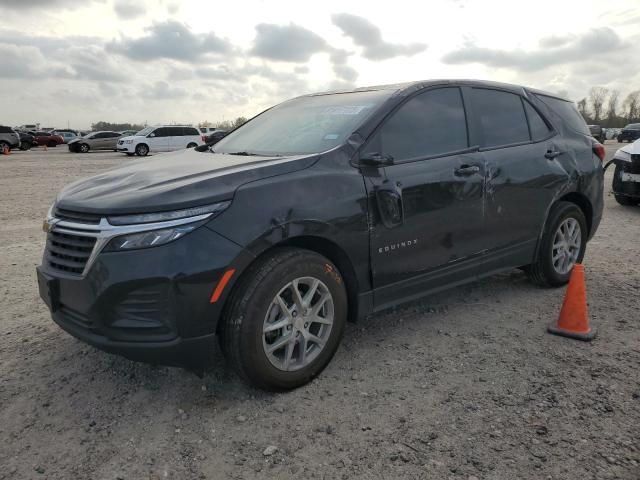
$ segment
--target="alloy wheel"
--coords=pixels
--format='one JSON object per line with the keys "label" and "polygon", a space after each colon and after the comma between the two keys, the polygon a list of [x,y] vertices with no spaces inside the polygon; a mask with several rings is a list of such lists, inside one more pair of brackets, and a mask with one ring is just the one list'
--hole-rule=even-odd
{"label": "alloy wheel", "polygon": [[314,361],[323,350],[329,338],[334,320],[334,303],[332,295],[326,285],[321,281],[313,277],[300,277],[290,282],[278,292],[268,307],[263,324],[262,340],[264,351],[271,364],[276,368],[283,371],[294,371],[305,367]]}
{"label": "alloy wheel", "polygon": [[567,274],[573,267],[576,263],[581,249],[582,235],[580,224],[575,218],[570,217],[561,222],[554,236],[552,246],[552,261],[554,270],[561,275]]}

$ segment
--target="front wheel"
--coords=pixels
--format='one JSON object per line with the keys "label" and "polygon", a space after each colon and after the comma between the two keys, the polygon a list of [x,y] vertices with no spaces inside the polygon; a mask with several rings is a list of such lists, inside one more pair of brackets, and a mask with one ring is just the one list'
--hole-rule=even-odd
{"label": "front wheel", "polygon": [[586,219],[581,209],[574,203],[562,201],[554,205],[549,213],[537,254],[536,261],[524,268],[530,279],[536,284],[555,287],[565,285],[569,280],[571,272],[576,263],[580,263],[584,256],[588,234]]}
{"label": "front wheel", "polygon": [[89,144],[83,143],[78,148],[81,153],[85,153],[89,152],[90,148]]}
{"label": "front wheel", "polygon": [[314,252],[300,249],[285,248],[276,250],[253,265],[234,288],[221,328],[221,345],[227,359],[241,376],[257,387],[269,390],[288,390],[307,384],[326,367],[337,349],[345,327],[347,314],[347,298],[343,280],[337,268],[326,258]]}
{"label": "front wheel", "polygon": [[141,156],[146,156],[149,152],[149,147],[145,144],[140,144],[136,146],[135,151],[136,155]]}

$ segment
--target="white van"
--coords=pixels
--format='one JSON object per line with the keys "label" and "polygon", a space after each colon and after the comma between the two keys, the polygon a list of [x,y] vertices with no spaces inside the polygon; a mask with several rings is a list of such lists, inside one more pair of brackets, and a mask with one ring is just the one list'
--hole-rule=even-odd
{"label": "white van", "polygon": [[173,151],[182,149],[195,147],[203,144],[200,133],[195,127],[187,126],[166,125],[162,126],[147,127],[132,136],[123,137],[118,141],[117,150],[125,153],[130,156],[134,154],[140,156],[144,156],[150,153]]}

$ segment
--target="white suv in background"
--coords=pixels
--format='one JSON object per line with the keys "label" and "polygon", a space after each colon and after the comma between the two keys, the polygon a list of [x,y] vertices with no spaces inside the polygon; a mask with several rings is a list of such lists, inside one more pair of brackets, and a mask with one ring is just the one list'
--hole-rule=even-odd
{"label": "white suv in background", "polygon": [[190,126],[167,125],[159,126],[147,127],[132,136],[124,137],[118,140],[117,150],[125,153],[130,156],[134,154],[140,156],[144,156],[149,153],[166,152],[195,147],[203,144],[200,133],[197,128]]}

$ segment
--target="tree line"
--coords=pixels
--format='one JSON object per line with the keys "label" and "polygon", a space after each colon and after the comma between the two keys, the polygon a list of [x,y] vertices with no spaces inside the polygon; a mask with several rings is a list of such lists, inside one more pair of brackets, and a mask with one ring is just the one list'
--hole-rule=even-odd
{"label": "tree line", "polygon": [[604,87],[596,86],[589,90],[587,97],[583,98],[577,102],[578,109],[588,124],[598,124],[607,128],[619,128],[624,126],[629,123],[640,123],[640,90],[636,90],[629,93],[621,103],[620,91],[615,89],[610,90]]}
{"label": "tree line", "polygon": [[[134,130],[138,131],[143,129],[146,125],[126,123],[115,123],[101,121],[91,124],[91,131],[115,131]],[[246,117],[241,116],[233,120],[226,120],[214,122],[205,121],[198,123],[198,127],[212,127],[227,130],[231,130],[238,127],[247,121]]]}

